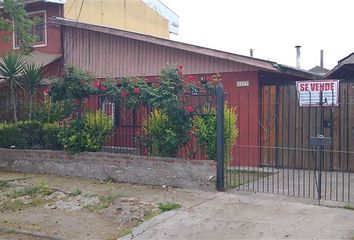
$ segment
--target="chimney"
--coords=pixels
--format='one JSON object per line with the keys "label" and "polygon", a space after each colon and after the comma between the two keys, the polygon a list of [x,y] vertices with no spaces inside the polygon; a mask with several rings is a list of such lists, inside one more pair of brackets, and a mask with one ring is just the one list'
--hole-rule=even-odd
{"label": "chimney", "polygon": [[300,50],[301,46],[299,45],[297,45],[295,46],[296,50],[296,68],[300,69]]}
{"label": "chimney", "polygon": [[323,57],[324,50],[320,50],[320,67],[323,68],[323,59],[324,55]]}
{"label": "chimney", "polygon": [[253,49],[250,49],[250,57],[253,57]]}

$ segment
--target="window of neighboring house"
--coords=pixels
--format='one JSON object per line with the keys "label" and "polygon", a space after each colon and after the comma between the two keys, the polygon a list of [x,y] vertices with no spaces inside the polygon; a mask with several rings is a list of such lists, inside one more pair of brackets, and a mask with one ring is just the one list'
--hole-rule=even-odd
{"label": "window of neighboring house", "polygon": [[[39,11],[37,12],[32,12],[28,13],[28,16],[33,22],[34,23],[32,28],[30,34],[34,36],[35,40],[33,47],[44,46],[46,45],[46,12],[44,11]],[[14,40],[15,38],[14,44],[14,48],[18,48],[19,44],[16,33],[14,33]]]}

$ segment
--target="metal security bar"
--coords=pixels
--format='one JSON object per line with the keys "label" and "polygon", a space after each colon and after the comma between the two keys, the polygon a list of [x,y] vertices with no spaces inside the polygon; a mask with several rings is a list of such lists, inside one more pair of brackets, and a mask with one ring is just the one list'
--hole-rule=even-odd
{"label": "metal security bar", "polygon": [[[262,86],[262,94],[258,102],[249,101],[243,96],[238,95],[224,103],[237,107],[237,120],[238,136],[234,142],[225,142],[225,144],[232,144],[232,157],[230,163],[224,163],[224,175],[225,189],[232,191],[245,191],[264,192],[305,198],[322,199],[354,203],[354,103],[353,98],[354,94],[353,83],[343,82],[340,86],[337,105],[327,99],[335,96],[326,95],[318,104],[311,104],[305,107],[299,105],[299,97],[295,85]],[[255,115],[257,115],[258,124],[253,124]],[[310,98],[315,97],[309,94]]]}

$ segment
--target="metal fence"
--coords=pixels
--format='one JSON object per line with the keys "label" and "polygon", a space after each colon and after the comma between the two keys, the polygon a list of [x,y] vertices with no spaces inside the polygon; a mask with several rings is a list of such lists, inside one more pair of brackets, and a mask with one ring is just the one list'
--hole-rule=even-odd
{"label": "metal fence", "polygon": [[[254,126],[250,124],[241,126],[238,121],[238,128],[246,127],[246,129],[240,129],[236,142],[227,144],[232,144],[232,161],[228,164],[224,164],[224,189],[272,193],[307,198],[322,199],[349,202],[354,202],[354,96],[353,83],[344,83],[340,85],[339,94],[323,94],[323,98],[309,93],[310,98],[316,99],[317,103],[304,106],[299,106],[299,95],[295,85],[273,86],[262,86],[262,94],[258,103],[253,103],[245,101],[237,101],[232,103],[237,109],[238,120],[242,120],[248,119],[250,109],[255,109],[259,111],[259,119],[258,124]],[[338,105],[331,101],[338,95]],[[252,138],[258,138],[257,143],[250,144]],[[249,135],[256,128],[256,136]]]}
{"label": "metal fence", "polygon": [[[150,140],[144,137],[147,133],[147,130],[151,124],[151,118],[154,114],[154,110],[151,106],[141,105],[134,108],[128,108],[126,107],[123,99],[112,96],[96,96],[89,99],[86,108],[99,109],[111,116],[114,124],[114,127],[109,135],[105,144],[102,149],[104,151],[118,153],[125,153],[148,156],[157,155],[159,153],[154,152],[151,145],[155,145],[146,143]],[[191,107],[193,110],[193,117],[216,114],[217,113],[210,110],[216,107],[216,99],[214,95],[206,94],[185,94],[178,97],[183,108]],[[198,142],[196,135],[192,129],[189,134],[187,143],[181,147],[175,157],[200,160],[208,158]]]}
{"label": "metal fence", "polygon": [[[146,105],[140,104],[133,107],[128,107],[123,98],[119,96],[103,95],[93,95],[79,102],[64,101],[55,103],[50,101],[49,97],[39,101],[33,106],[32,120],[31,124],[20,121],[15,127],[9,128],[8,133],[0,138],[0,147],[10,148],[31,149],[46,149],[63,150],[65,144],[72,144],[75,149],[75,141],[79,144],[84,141],[85,134],[79,134],[84,131],[86,121],[93,124],[112,125],[106,134],[103,144],[100,148],[87,148],[82,150],[95,151],[101,151],[114,153],[139,155],[148,156],[160,156],[154,149],[154,143],[148,145],[147,130],[151,124],[151,117],[156,109]],[[190,119],[207,115],[216,115],[216,97],[212,94],[206,94],[183,94],[179,96],[179,100],[181,107],[187,110],[188,106],[192,110]],[[194,131],[192,127],[186,143],[180,147],[176,155],[171,157],[202,160],[209,158],[199,143]],[[77,132],[76,139],[70,139],[69,135],[67,141],[63,143],[58,140],[59,129],[67,129],[68,135],[72,129]],[[0,122],[10,122],[12,117],[9,103],[4,100],[4,107],[0,109],[1,112],[9,112],[6,116],[2,115]],[[17,112],[26,112],[19,114],[19,120],[28,120],[27,108],[22,107],[24,102],[22,100]],[[98,110],[106,116],[104,119],[100,114],[95,114]],[[96,131],[99,135],[99,131],[93,127],[90,131]],[[23,136],[24,142],[20,142],[21,137],[17,136]],[[86,140],[89,141],[98,141],[96,139]],[[42,129],[46,128],[50,127],[51,129]]]}

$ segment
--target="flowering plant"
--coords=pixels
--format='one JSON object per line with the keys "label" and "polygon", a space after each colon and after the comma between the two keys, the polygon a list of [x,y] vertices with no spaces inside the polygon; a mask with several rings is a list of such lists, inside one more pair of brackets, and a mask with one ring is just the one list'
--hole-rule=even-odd
{"label": "flowering plant", "polygon": [[95,89],[93,87],[93,79],[90,74],[84,71],[79,69],[72,66],[68,66],[70,67],[66,67],[65,72],[63,77],[58,79],[52,86],[49,91],[49,95],[51,96],[53,101],[59,101],[71,99],[78,99],[80,100],[86,98],[90,95],[95,93]]}

